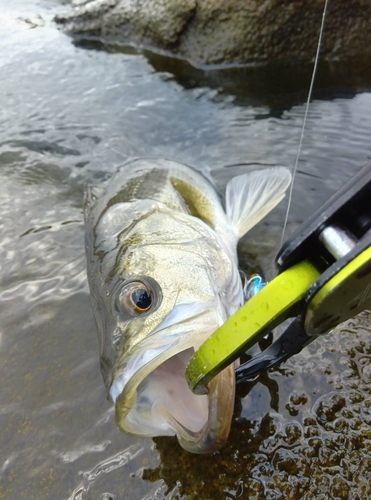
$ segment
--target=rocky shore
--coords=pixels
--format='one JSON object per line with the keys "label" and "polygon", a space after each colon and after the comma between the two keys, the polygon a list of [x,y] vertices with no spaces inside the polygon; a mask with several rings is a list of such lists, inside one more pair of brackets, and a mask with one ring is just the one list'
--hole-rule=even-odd
{"label": "rocky shore", "polygon": [[[325,0],[71,0],[67,0],[71,5],[68,13],[56,18],[57,23],[68,33],[79,36],[98,37],[106,42],[122,44],[133,44],[187,59],[195,65],[205,65],[225,63],[242,64],[251,62],[290,61],[309,61],[314,58]],[[339,60],[371,52],[371,3],[367,0],[330,0],[328,8],[321,57],[328,60]]]}

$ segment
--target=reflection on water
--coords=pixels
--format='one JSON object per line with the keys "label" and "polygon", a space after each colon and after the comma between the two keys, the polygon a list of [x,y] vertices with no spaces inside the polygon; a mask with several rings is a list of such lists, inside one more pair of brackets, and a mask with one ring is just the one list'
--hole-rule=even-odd
{"label": "reflection on water", "polygon": [[[313,63],[297,64],[256,64],[248,66],[233,66],[226,69],[220,66],[206,66],[202,68],[196,68],[185,60],[167,57],[163,55],[113,44],[104,43],[98,40],[75,38],[75,45],[86,49],[101,50],[112,53],[123,53],[144,54],[155,70],[175,79],[184,89],[189,90],[197,89],[197,93],[201,96],[203,92],[200,88],[206,85],[215,92],[216,97],[219,93],[237,104],[267,106],[266,114],[279,117],[283,110],[306,101],[313,68]],[[349,98],[361,92],[369,90],[371,83],[370,58],[359,56],[345,61],[320,62],[313,94],[313,99],[331,99],[344,97]]]}
{"label": "reflection on water", "polygon": [[[113,407],[107,402],[99,370],[98,347],[85,276],[82,203],[84,185],[109,177],[124,160],[138,156],[170,157],[212,171],[221,189],[230,177],[248,169],[274,165],[292,166],[297,152],[309,67],[241,68],[214,71],[194,69],[187,64],[136,51],[76,44],[56,30],[50,19],[62,7],[57,0],[0,1],[3,19],[0,29],[0,178],[1,272],[0,293],[1,461],[0,498],[95,500],[185,498],[286,498],[368,498],[371,448],[371,362],[369,317],[365,315],[332,335],[322,339],[272,373],[239,387],[234,423],[228,445],[212,457],[191,456],[182,450],[172,438],[140,439],[120,433],[114,423]],[[359,69],[356,64],[323,66],[320,70],[295,185],[290,227],[296,227],[370,158],[371,98],[368,64],[365,60]],[[241,265],[272,275],[272,259],[278,247],[284,209],[283,205],[240,244]]]}

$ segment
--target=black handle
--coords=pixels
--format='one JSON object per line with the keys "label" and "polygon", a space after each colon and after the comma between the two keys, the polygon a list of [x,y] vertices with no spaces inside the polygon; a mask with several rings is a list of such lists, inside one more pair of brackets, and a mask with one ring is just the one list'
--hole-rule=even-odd
{"label": "black handle", "polygon": [[300,352],[306,346],[314,340],[318,336],[308,336],[305,331],[299,318],[295,318],[282,335],[276,340],[265,350],[253,358],[236,369],[236,381],[239,382],[253,380],[261,373],[270,369],[285,361],[292,356]]}

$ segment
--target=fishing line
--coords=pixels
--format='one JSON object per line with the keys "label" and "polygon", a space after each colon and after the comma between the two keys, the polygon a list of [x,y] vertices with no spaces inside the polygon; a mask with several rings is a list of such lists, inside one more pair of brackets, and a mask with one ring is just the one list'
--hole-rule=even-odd
{"label": "fishing line", "polygon": [[297,171],[298,163],[301,152],[307,118],[308,114],[309,106],[312,94],[315,77],[317,69],[322,39],[324,29],[325,19],[327,11],[328,0],[325,0],[325,3],[323,11],[321,24],[315,59],[313,69],[307,100],[305,110],[303,122],[301,130],[301,134],[298,148],[294,167],[292,175],[292,181],[290,186],[289,197],[283,229],[282,234],[280,247],[283,243],[288,220],[289,214],[291,206],[293,188],[295,177]]}

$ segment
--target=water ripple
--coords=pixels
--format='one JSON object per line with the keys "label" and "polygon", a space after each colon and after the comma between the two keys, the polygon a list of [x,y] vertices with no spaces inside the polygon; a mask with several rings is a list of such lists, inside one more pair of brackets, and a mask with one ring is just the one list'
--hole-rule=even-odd
{"label": "water ripple", "polygon": [[137,457],[142,451],[138,446],[133,445],[127,449],[103,461],[95,466],[92,470],[80,473],[83,477],[80,485],[76,487],[69,499],[70,500],[84,500],[86,493],[88,493],[90,487],[101,474],[107,474],[117,469],[119,469],[127,465],[129,461],[130,461]]}

